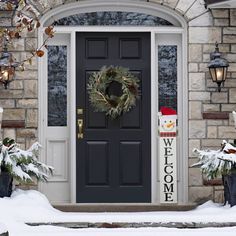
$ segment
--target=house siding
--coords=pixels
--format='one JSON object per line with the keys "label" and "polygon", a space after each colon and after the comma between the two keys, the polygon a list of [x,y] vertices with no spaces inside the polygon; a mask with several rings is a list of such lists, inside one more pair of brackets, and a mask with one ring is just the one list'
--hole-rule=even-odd
{"label": "house siding", "polygon": [[[230,114],[228,119],[203,119],[203,112],[217,112],[229,112],[236,109],[236,9],[221,9],[207,10],[201,0],[152,0],[153,3],[160,4],[173,9],[185,18],[188,23],[188,79],[189,114],[185,114],[189,116],[189,141],[188,146],[189,152],[189,202],[194,202],[199,203],[211,199],[217,202],[223,202],[223,187],[220,185],[205,185],[204,178],[199,169],[190,167],[197,160],[192,153],[192,148],[211,148],[216,149],[220,147],[222,139],[232,139],[236,138],[236,132],[233,126],[232,114]],[[10,84],[9,90],[0,89],[0,104],[4,109],[3,120],[12,120],[25,121],[25,127],[21,128],[12,127],[8,128],[3,128],[3,136],[15,138],[22,148],[28,148],[38,137],[38,90],[37,59],[34,58],[31,65],[27,65],[24,72],[17,71],[16,75],[17,79]],[[207,66],[210,59],[210,53],[214,51],[216,40],[219,44],[220,51],[229,62],[230,66],[226,82],[221,92],[217,92],[217,85],[211,81]],[[27,33],[19,40],[15,41],[10,49],[17,60],[23,60],[30,52],[32,47],[36,47],[37,43],[37,33]],[[44,1],[31,1],[34,7],[41,15],[62,4],[68,4],[75,1],[50,0]],[[0,11],[0,26],[5,26],[9,27],[11,24],[11,12],[7,11]]]}

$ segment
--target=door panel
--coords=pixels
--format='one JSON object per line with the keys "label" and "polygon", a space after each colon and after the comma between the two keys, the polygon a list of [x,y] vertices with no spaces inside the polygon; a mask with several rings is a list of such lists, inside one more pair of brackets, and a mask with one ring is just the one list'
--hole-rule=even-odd
{"label": "door panel", "polygon": [[121,38],[120,41],[120,58],[123,59],[140,59],[141,55],[141,43],[139,38],[132,38],[134,39],[126,38]]}
{"label": "door panel", "polygon": [[107,38],[87,38],[85,42],[86,46],[86,58],[89,59],[103,59],[107,58],[108,54],[108,42]]}
{"label": "door panel", "polygon": [[[121,142],[120,145],[120,174],[120,185],[122,186],[135,185],[142,185],[142,163],[141,142],[129,142],[125,141],[127,142]],[[133,163],[137,163],[134,166]]]}
{"label": "door panel", "polygon": [[[76,159],[77,185],[77,202],[151,202],[151,136],[150,117],[151,113],[150,92],[150,33],[95,33],[79,32],[76,37],[76,74],[77,108],[82,108],[84,112],[80,115],[77,115],[77,119],[83,119],[84,129],[83,128],[84,135],[83,139],[77,139],[77,155]],[[89,76],[93,71],[99,71],[101,67],[110,65],[126,67],[140,79],[140,97],[137,101],[136,106],[129,112],[114,120],[112,120],[103,113],[95,112],[89,103],[89,98],[86,89]]]}
{"label": "door panel", "polygon": [[108,142],[95,141],[93,142],[87,142],[86,169],[86,175],[87,173],[86,180],[86,184],[87,186],[92,185],[108,185]]}
{"label": "door panel", "polygon": [[133,108],[132,112],[125,114],[125,116],[121,117],[120,128],[123,129],[136,129],[141,128],[141,106],[140,101],[137,101],[136,103],[136,107]]}

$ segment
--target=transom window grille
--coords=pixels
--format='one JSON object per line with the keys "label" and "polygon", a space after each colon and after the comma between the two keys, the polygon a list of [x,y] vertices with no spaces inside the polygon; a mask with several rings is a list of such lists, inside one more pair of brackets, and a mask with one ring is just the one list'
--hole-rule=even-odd
{"label": "transom window grille", "polygon": [[162,18],[155,16],[142,13],[132,12],[109,11],[104,11],[102,12],[94,12],[82,13],[69,16],[60,19],[56,21],[55,21],[54,25],[57,26],[84,26],[101,25],[99,26],[108,25],[117,25],[130,26],[128,25],[137,26],[173,26],[173,24],[166,20]]}

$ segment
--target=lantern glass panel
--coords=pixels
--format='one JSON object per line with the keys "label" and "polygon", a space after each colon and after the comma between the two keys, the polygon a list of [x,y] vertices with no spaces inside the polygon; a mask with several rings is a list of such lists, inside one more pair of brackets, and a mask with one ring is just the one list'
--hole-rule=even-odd
{"label": "lantern glass panel", "polygon": [[223,81],[227,80],[226,79],[228,68],[229,67],[223,67]]}
{"label": "lantern glass panel", "polygon": [[14,79],[15,71],[14,67],[2,67],[0,70],[0,72],[1,70],[0,81],[5,82],[10,82]]}
{"label": "lantern glass panel", "polygon": [[217,68],[209,68],[209,70],[211,77],[214,83],[215,82],[217,81],[216,74],[216,70],[215,69]]}
{"label": "lantern glass panel", "polygon": [[2,76],[4,81],[9,81],[9,75],[8,70],[3,70],[2,72]]}
{"label": "lantern glass panel", "polygon": [[218,67],[216,68],[209,68],[210,74],[212,78],[213,82],[221,82],[226,80],[227,68],[228,67]]}
{"label": "lantern glass panel", "polygon": [[224,68],[222,67],[218,67],[220,68],[215,68],[216,74],[216,80],[219,82],[225,80],[223,79],[224,77]]}

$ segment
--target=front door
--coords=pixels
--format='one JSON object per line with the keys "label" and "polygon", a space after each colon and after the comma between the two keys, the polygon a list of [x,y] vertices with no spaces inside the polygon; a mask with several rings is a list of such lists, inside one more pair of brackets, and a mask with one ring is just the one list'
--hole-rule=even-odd
{"label": "front door", "polygon": [[[94,203],[151,202],[151,95],[150,60],[151,62],[150,47],[150,33],[120,33],[115,32],[107,33],[97,33],[79,32],[76,36],[76,91],[77,119],[83,120],[83,138],[77,139],[76,153],[76,198],[78,203]],[[140,79],[140,96],[136,103],[136,106],[130,111],[113,120],[103,113],[97,112],[90,105],[86,88],[89,76],[92,72],[100,70],[101,67],[110,65],[126,67],[137,77]],[[80,131],[77,125],[77,133]]]}

